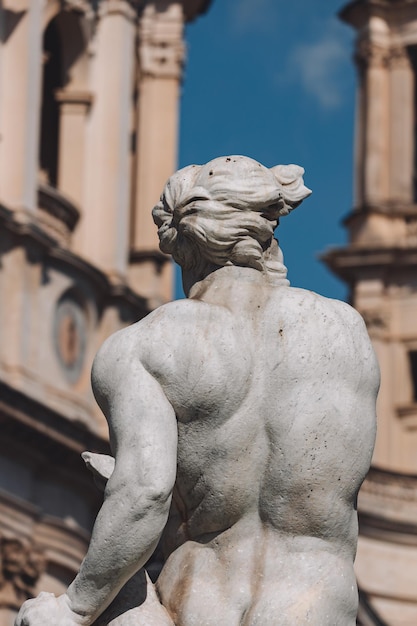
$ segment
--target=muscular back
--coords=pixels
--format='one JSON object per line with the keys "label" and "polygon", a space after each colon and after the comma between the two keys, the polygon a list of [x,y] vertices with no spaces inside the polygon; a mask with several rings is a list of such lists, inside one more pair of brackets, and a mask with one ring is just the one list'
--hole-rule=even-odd
{"label": "muscular back", "polygon": [[357,531],[355,497],[368,468],[375,432],[375,398],[379,379],[378,370],[361,316],[348,306],[299,289],[271,285],[261,280],[243,280],[199,294],[200,298],[166,304],[112,341],[127,356],[123,362],[139,361],[147,376],[156,381],[175,413],[178,428],[177,469],[173,503],[164,535],[167,561],[157,582],[160,598],[178,626],[291,626],[305,623],[323,626],[354,626],[357,602],[353,565]]}
{"label": "muscular back", "polygon": [[[352,514],[354,497],[368,469],[375,425],[374,391],[378,383],[377,367],[362,320],[354,310],[339,302],[328,300],[310,292],[286,287],[264,289],[250,285],[250,299],[256,306],[220,306],[200,301],[184,301],[164,307],[148,318],[146,332],[148,338],[165,346],[162,351],[142,350],[146,368],[157,378],[176,412],[179,432],[177,488],[176,501],[182,517],[184,536],[197,539],[223,531],[244,516],[256,512],[262,522],[282,533],[329,537],[333,535],[354,547],[355,519]],[[346,526],[341,537],[341,517],[352,515],[352,527]],[[168,342],[162,343],[157,333],[166,332],[167,323],[172,330]]]}

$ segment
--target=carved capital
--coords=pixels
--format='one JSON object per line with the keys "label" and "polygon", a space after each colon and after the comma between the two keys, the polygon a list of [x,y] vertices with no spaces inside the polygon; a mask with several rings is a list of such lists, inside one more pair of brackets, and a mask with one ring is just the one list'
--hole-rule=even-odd
{"label": "carved capital", "polygon": [[375,337],[379,336],[384,333],[387,329],[389,324],[389,318],[387,313],[377,308],[370,308],[359,311],[363,318],[370,336]]}
{"label": "carved capital", "polygon": [[408,69],[410,68],[410,61],[409,57],[405,48],[401,46],[395,46],[389,50],[388,57],[388,64],[391,69],[403,68]]}
{"label": "carved capital", "polygon": [[84,15],[89,18],[92,18],[94,14],[94,11],[91,4],[88,0],[63,0],[63,6],[65,10],[70,11],[74,11],[85,14]]}
{"label": "carved capital", "polygon": [[139,29],[139,49],[140,71],[142,76],[174,78],[180,79],[185,58],[185,46],[183,40],[183,17],[181,6],[177,4],[169,7],[164,11],[158,11],[154,5],[148,5],[145,9],[140,20]]}
{"label": "carved capital", "polygon": [[34,596],[35,592],[35,586],[38,579],[45,569],[45,558],[41,549],[32,542],[28,541],[23,541],[17,538],[0,537],[0,606],[5,605],[9,606],[14,605],[19,606],[25,600]]}
{"label": "carved capital", "polygon": [[89,3],[85,0],[64,0],[63,4],[65,8],[78,10],[84,12],[88,7],[89,9]]}
{"label": "carved capital", "polygon": [[99,17],[102,18],[107,15],[123,15],[126,19],[134,21],[136,16],[136,12],[129,0],[104,0],[99,7]]}
{"label": "carved capital", "polygon": [[359,68],[379,68],[388,67],[390,56],[390,49],[369,40],[359,40],[356,47],[355,56],[355,60]]}

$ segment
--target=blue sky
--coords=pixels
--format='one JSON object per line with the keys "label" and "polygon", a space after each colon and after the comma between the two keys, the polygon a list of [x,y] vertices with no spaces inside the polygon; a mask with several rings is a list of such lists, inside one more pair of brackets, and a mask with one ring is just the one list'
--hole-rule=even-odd
{"label": "blue sky", "polygon": [[277,232],[288,269],[291,284],[313,290],[327,296],[346,299],[346,287],[332,275],[318,259],[318,255],[330,246],[343,245],[347,239],[341,221],[352,207],[352,161],[355,88],[355,75],[352,57],[354,31],[338,20],[337,13],[344,4],[341,0],[215,0],[206,14],[187,27],[188,58],[182,92],[179,163],[180,168],[193,162],[200,164],[218,156],[230,154],[243,154],[256,159],[267,166],[283,163],[296,163],[306,168],[305,181],[314,194],[294,212],[282,220]]}

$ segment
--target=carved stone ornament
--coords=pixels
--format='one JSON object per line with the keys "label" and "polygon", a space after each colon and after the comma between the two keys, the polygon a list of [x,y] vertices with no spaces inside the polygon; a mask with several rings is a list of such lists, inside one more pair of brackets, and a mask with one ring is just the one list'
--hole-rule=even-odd
{"label": "carved stone ornament", "polygon": [[98,5],[98,14],[100,18],[101,18],[107,15],[121,15],[130,20],[135,20],[136,16],[136,11],[134,5],[136,4],[134,0],[102,0]]}
{"label": "carved stone ornament", "polygon": [[67,296],[59,301],[56,308],[54,323],[53,336],[56,351],[59,363],[66,378],[71,383],[75,383],[81,375],[85,357],[87,340],[87,325],[85,312],[77,301]]}
{"label": "carved stone ornament", "polygon": [[19,606],[25,599],[33,597],[35,590],[35,586],[40,576],[44,571],[46,562],[43,551],[32,542],[28,540],[22,541],[21,539],[5,537],[0,537],[0,606],[4,605],[11,606],[15,605]]}
{"label": "carved stone ornament", "polygon": [[391,51],[387,48],[381,45],[366,39],[362,39],[358,41],[355,52],[355,60],[359,67],[367,68],[379,68],[388,67],[390,59],[390,55]]}
{"label": "carved stone ornament", "polygon": [[174,4],[162,12],[158,12],[153,5],[148,5],[145,9],[140,20],[139,33],[139,48],[140,70],[142,76],[164,77],[181,79],[185,55],[185,46],[183,40],[183,18],[180,4]]}
{"label": "carved stone ornament", "polygon": [[409,69],[411,66],[410,59],[405,48],[402,46],[397,46],[390,48],[388,55],[388,64],[391,69],[402,69],[400,68]]}
{"label": "carved stone ornament", "polygon": [[417,241],[417,218],[409,218],[406,222],[406,235],[407,243],[410,244],[416,245]]}
{"label": "carved stone ornament", "polygon": [[86,18],[91,19],[94,17],[94,3],[88,0],[63,0],[62,4],[65,10],[70,11],[75,11],[84,14]]}
{"label": "carved stone ornament", "polygon": [[379,335],[380,334],[387,329],[389,322],[389,317],[388,313],[384,311],[379,308],[370,308],[366,309],[361,309],[360,312],[364,320],[368,330],[371,336]]}
{"label": "carved stone ornament", "polygon": [[73,9],[75,9],[84,12],[87,8],[91,7],[91,3],[86,0],[63,0],[63,2],[64,8]]}
{"label": "carved stone ornament", "polygon": [[[376,360],[362,317],[348,305],[289,285],[283,255],[274,234],[280,219],[289,215],[311,193],[303,183],[304,169],[294,164],[266,167],[249,157],[223,156],[202,165],[191,165],[171,175],[153,212],[162,251],[171,255],[181,266],[186,299],[166,304],[133,325],[109,337],[96,356],[92,372],[93,392],[109,423],[110,443],[116,458],[90,453],[82,455],[100,488],[105,488],[103,505],[95,523],[89,550],[73,583],[62,596],[42,595],[22,607],[14,626],[128,626],[336,626],[356,626],[358,596],[353,566],[357,540],[356,494],[369,469],[375,437],[375,401],[380,379]],[[151,556],[160,561],[160,571],[146,572]]]}

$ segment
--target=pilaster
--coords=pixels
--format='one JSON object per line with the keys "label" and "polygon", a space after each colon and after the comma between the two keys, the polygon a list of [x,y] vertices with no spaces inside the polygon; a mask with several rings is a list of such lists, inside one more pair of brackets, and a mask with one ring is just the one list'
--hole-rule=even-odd
{"label": "pilaster", "polygon": [[130,278],[135,286],[140,284],[146,295],[152,298],[160,291],[167,300],[171,297],[170,288],[172,270],[170,265],[159,252],[157,232],[152,219],[151,210],[158,200],[166,180],[175,171],[177,158],[177,137],[179,90],[185,53],[183,38],[184,17],[181,4],[165,2],[158,4],[152,3],[146,6],[140,19],[138,45],[139,64],[138,73],[138,113],[136,121],[136,135],[139,139],[135,167],[135,189],[133,205],[133,233],[131,243],[132,248]]}
{"label": "pilaster", "polygon": [[363,182],[362,192],[359,197],[359,205],[375,205],[388,199],[389,187],[388,178],[389,156],[389,71],[388,67],[389,51],[385,46],[367,39],[358,41],[356,52],[356,58],[364,97],[363,124],[363,135],[362,139],[363,151],[366,158],[361,157],[360,166],[364,170],[362,178]]}
{"label": "pilaster", "polygon": [[[109,0],[101,3],[92,61],[93,89],[95,100],[87,125],[87,137],[84,204],[85,209],[77,237],[77,251],[115,277],[124,277],[127,266],[129,231],[130,151],[130,120],[133,91],[133,71],[135,28],[135,12],[128,1],[122,0]],[[74,115],[71,123],[78,124]]]}
{"label": "pilaster", "polygon": [[390,97],[389,101],[390,113],[389,124],[390,132],[389,187],[389,196],[392,201],[404,204],[409,204],[413,202],[414,133],[412,131],[414,127],[414,95],[415,81],[414,74],[410,59],[404,46],[393,46],[390,51],[388,61],[390,80]]}
{"label": "pilaster", "polygon": [[83,188],[85,164],[85,141],[86,119],[92,103],[92,95],[89,91],[61,90],[55,96],[60,105],[60,120],[59,124],[60,134],[59,140],[58,177],[58,187],[61,192],[74,200],[77,205],[81,206],[83,195]]}
{"label": "pilaster", "polygon": [[15,4],[7,3],[2,12],[4,42],[2,46],[2,71],[0,75],[0,91],[2,95],[2,106],[0,112],[0,200],[10,208],[34,211],[36,207],[36,197],[38,158],[39,126],[39,112],[41,92],[42,46],[42,16],[45,0],[27,0]]}

